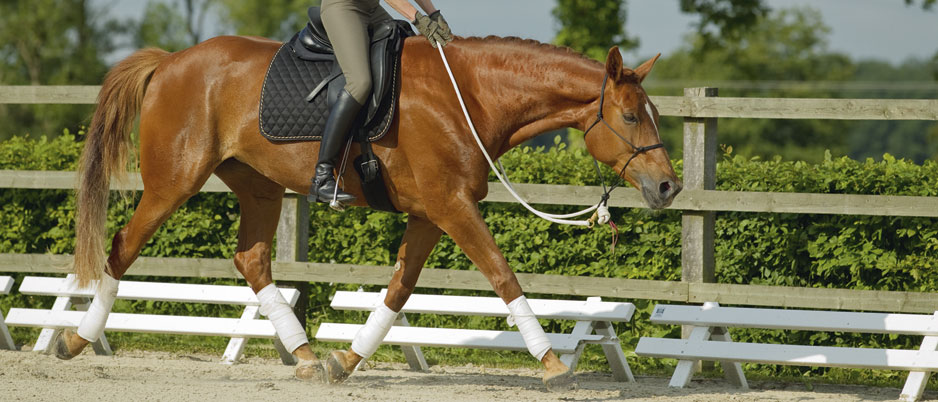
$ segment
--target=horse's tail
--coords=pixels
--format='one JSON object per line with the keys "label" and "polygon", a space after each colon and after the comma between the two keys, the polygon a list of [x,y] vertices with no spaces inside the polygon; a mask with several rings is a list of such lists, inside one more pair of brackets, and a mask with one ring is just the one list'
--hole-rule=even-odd
{"label": "horse's tail", "polygon": [[80,287],[86,287],[90,281],[100,279],[106,265],[105,250],[106,222],[110,180],[112,176],[119,181],[125,180],[129,163],[134,154],[134,147],[130,133],[133,124],[140,111],[145,90],[153,73],[159,65],[170,53],[160,49],[151,48],[138,51],[118,64],[107,74],[97,99],[97,107],[87,134],[80,162],[76,204],[76,238],[74,268]]}

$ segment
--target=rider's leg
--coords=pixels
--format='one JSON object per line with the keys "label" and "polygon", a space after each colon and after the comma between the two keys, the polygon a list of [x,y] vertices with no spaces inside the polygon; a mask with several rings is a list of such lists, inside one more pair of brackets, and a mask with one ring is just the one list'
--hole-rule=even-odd
{"label": "rider's leg", "polygon": [[310,201],[330,202],[334,197],[343,204],[354,201],[355,197],[342,191],[336,192],[337,184],[333,175],[335,160],[344,143],[354,120],[371,91],[372,82],[370,68],[368,25],[370,21],[370,7],[366,8],[356,2],[332,0],[323,0],[321,8],[321,15],[323,23],[334,49],[336,57],[346,79],[345,90],[341,92],[331,110],[324,131],[312,186],[309,196]]}
{"label": "rider's leg", "polygon": [[337,183],[334,176],[335,160],[346,141],[347,135],[362,105],[357,102],[347,90],[343,90],[338,97],[329,115],[322,137],[312,186],[308,197],[309,201],[331,202],[334,198],[341,203],[350,203],[355,200],[355,196],[336,189]]}

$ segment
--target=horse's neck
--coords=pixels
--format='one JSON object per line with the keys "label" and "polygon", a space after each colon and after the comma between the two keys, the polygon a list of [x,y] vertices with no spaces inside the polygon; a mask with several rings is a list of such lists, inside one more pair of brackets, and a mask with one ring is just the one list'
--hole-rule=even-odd
{"label": "horse's neck", "polygon": [[600,93],[603,71],[601,65],[573,53],[543,46],[539,47],[526,42],[515,44],[516,50],[504,45],[488,47],[481,41],[481,45],[467,49],[471,56],[470,76],[475,77],[473,98],[481,112],[476,122],[487,141],[499,155],[520,144],[542,133],[562,128],[570,127],[582,129],[589,115],[596,113],[594,104]]}

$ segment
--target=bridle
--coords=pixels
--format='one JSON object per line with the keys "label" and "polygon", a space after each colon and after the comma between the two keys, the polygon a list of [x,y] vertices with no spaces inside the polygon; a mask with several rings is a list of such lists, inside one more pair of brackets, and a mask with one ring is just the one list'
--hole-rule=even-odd
{"label": "bridle", "polygon": [[[526,202],[506,179],[507,175],[501,166],[497,166],[488,153],[473,123],[459,88],[441,44],[437,43],[437,47],[441,60],[448,75],[466,122],[482,154],[485,158],[493,172],[506,189],[521,205],[534,214],[543,219],[556,223],[592,227],[597,221],[601,224],[609,223],[615,233],[614,238],[618,235],[614,224],[610,219],[607,203],[611,191],[618,186],[618,182],[607,189],[597,162],[594,156],[594,163],[603,185],[604,192],[601,202],[581,211],[565,214],[552,214],[539,211]],[[638,148],[618,133],[604,120],[602,110],[604,102],[604,94],[608,78],[608,74],[604,77],[597,118],[586,131],[587,133],[600,122],[604,124],[614,133],[634,149],[633,154],[619,174],[619,183],[624,179],[623,175],[631,160],[641,154],[650,150],[664,147],[660,144]],[[571,220],[570,218],[577,217],[593,211],[593,217],[587,220]]]}
{"label": "bridle", "polygon": [[[600,97],[599,109],[595,120],[587,129],[584,133],[584,139],[595,126],[601,122],[620,139],[630,146],[634,150],[631,156],[620,171],[618,175],[619,180],[617,181],[607,189],[598,161],[593,157],[595,167],[603,188],[602,202],[600,203],[604,204],[609,200],[610,193],[624,181],[625,172],[632,160],[648,151],[664,147],[663,142],[653,145],[638,147],[615,130],[604,118],[603,111],[605,92],[609,75],[607,72],[604,76]],[[649,117],[654,120],[654,115]]]}

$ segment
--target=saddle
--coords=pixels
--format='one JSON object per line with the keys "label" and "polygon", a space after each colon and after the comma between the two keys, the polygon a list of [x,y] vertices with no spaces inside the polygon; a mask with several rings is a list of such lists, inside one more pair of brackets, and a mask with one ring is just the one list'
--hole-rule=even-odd
{"label": "saddle", "polygon": [[[260,130],[263,136],[273,142],[320,141],[331,108],[346,83],[321,20],[319,7],[311,7],[308,12],[310,20],[304,28],[281,46],[271,63],[265,76],[260,103]],[[352,140],[361,144],[362,152],[353,165],[361,177],[366,200],[375,209],[397,212],[388,199],[386,188],[380,173],[380,162],[374,154],[370,143],[379,140],[388,132],[397,109],[400,86],[400,56],[405,37],[415,35],[408,22],[391,20],[370,29],[370,53],[373,89],[351,130]]]}

